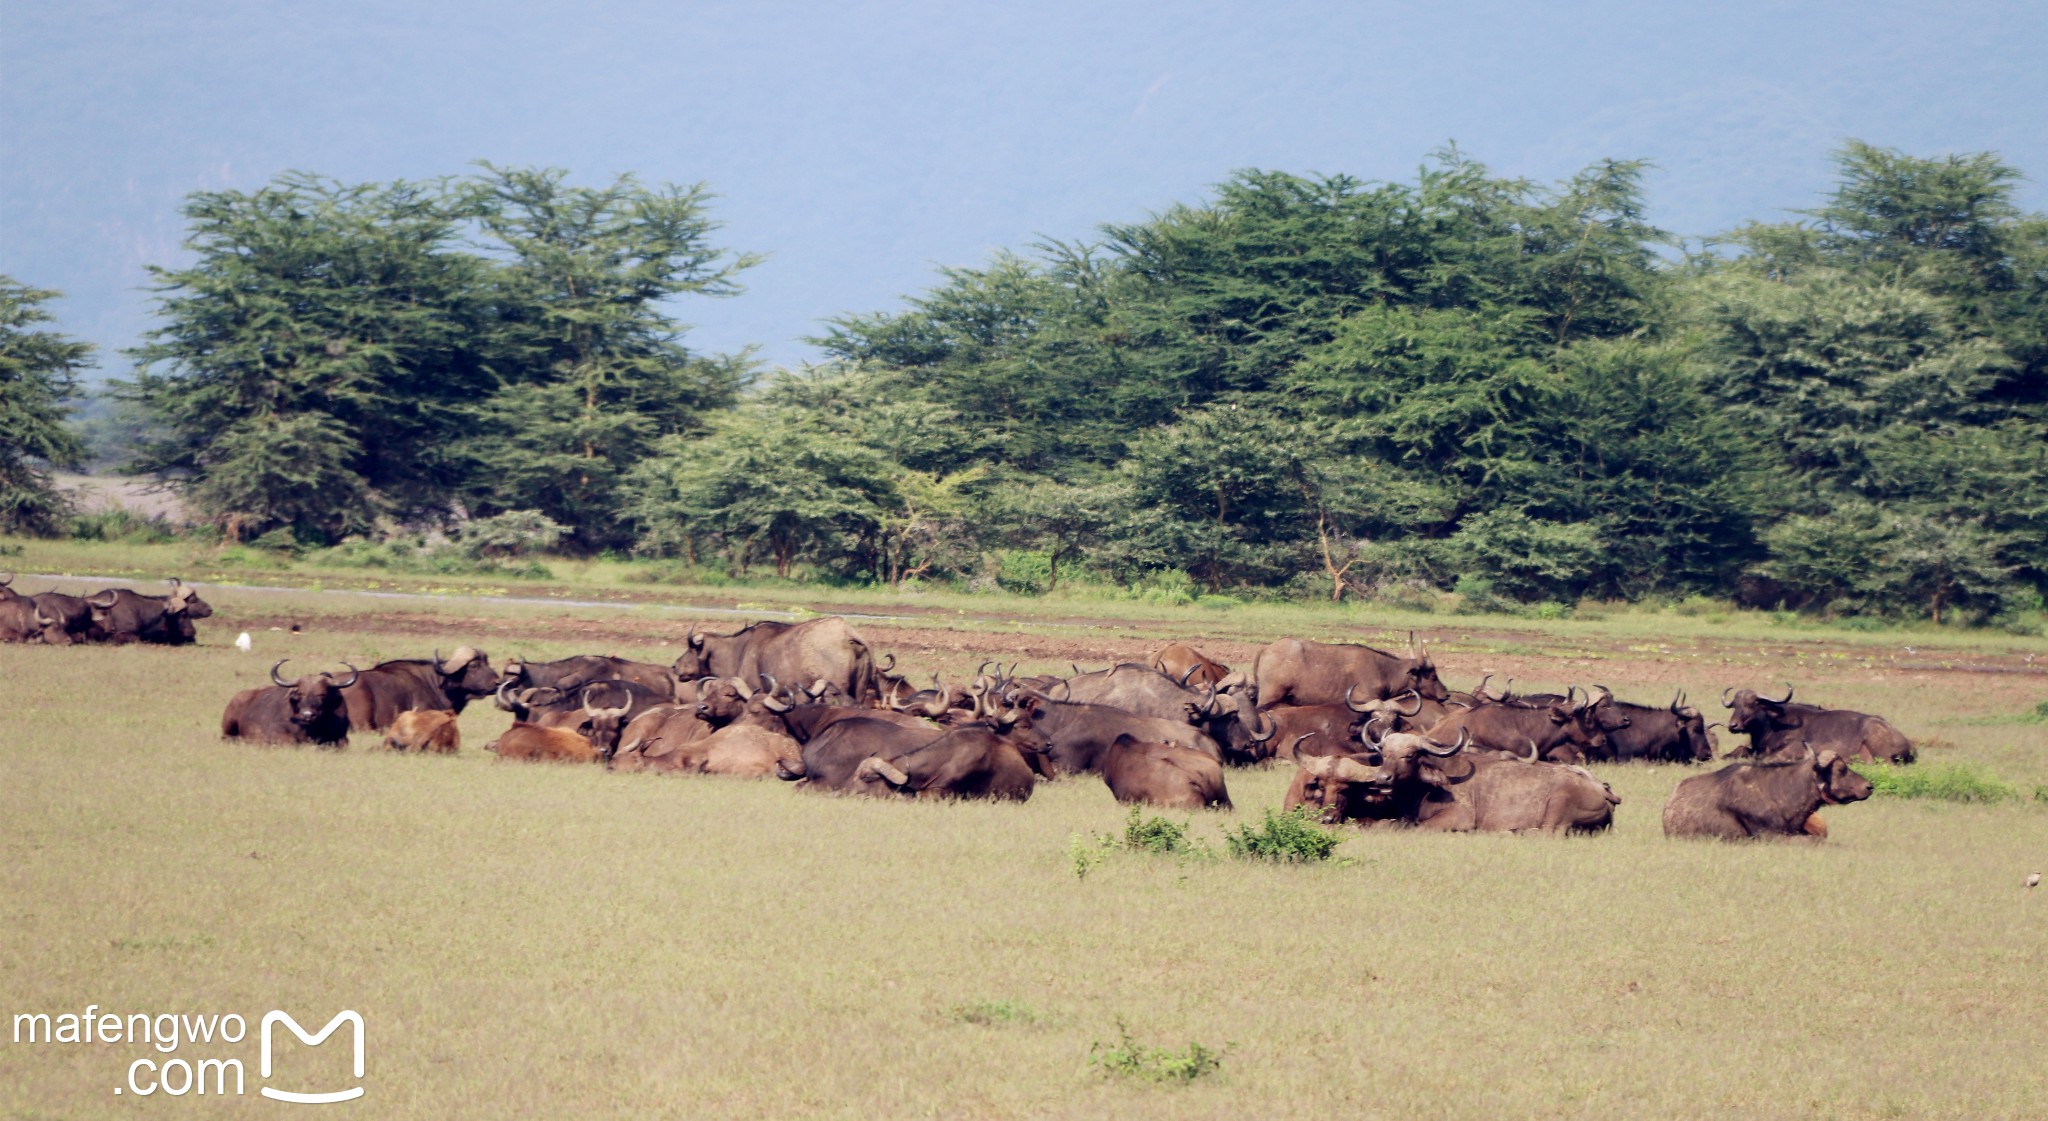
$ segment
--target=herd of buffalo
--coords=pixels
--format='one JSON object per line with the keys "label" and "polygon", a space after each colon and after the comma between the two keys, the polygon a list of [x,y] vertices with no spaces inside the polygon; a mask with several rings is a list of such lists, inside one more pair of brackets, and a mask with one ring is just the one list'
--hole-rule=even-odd
{"label": "herd of buffalo", "polygon": [[[1399,655],[1364,646],[1284,639],[1259,649],[1248,670],[1233,670],[1180,643],[1164,646],[1149,661],[1063,676],[1023,675],[988,662],[967,682],[918,685],[873,652],[842,618],[755,623],[729,635],[690,630],[683,655],[667,666],[596,655],[533,663],[515,657],[495,669],[486,653],[467,645],[443,655],[287,677],[273,664],[269,684],[235,694],[221,719],[225,738],[341,746],[352,732],[383,730],[388,749],[451,753],[460,748],[456,717],[471,701],[490,696],[515,722],[486,748],[503,759],[582,761],[616,770],[774,777],[820,791],[929,798],[1028,800],[1038,782],[1067,775],[1098,774],[1118,801],[1174,808],[1230,807],[1225,767],[1278,762],[1295,768],[1285,808],[1303,807],[1326,823],[1405,824],[1434,830],[1583,831],[1606,829],[1621,799],[1581,764],[1622,759],[1699,763],[1715,758],[1714,727],[1680,695],[1662,707],[1623,703],[1604,687],[1522,695],[1483,680],[1467,693],[1447,689],[1426,649]],[[1723,692],[1730,733],[1748,736],[1737,763],[1681,781],[1664,809],[1664,831],[1673,836],[1825,838],[1819,807],[1867,799],[1872,787],[1851,762],[1911,763],[1913,745],[1881,717],[1793,702],[1790,687],[1781,699],[1746,689]],[[16,594],[0,580],[0,641],[188,643],[210,607],[177,580],[161,598],[120,590],[84,597]]]}

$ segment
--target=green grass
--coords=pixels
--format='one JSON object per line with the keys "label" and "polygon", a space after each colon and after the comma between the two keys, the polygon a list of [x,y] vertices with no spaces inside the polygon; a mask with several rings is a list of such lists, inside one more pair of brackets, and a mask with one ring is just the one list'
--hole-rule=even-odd
{"label": "green grass", "polygon": [[2022,796],[2019,788],[1970,764],[1952,762],[1923,765],[1900,766],[1878,763],[1858,764],[1855,769],[1871,781],[1874,789],[1873,796],[1932,800],[1965,803],[1993,803],[2019,800]]}
{"label": "green grass", "polygon": [[1099,1041],[1091,1045],[1089,1064],[1108,1076],[1140,1079],[1160,1083],[1188,1083],[1219,1070],[1228,1048],[1215,1049],[1194,1040],[1180,1050],[1145,1045],[1135,1039],[1125,1022],[1120,1018],[1116,1022],[1118,1037],[1114,1042]]}
{"label": "green grass", "polygon": [[[1812,1117],[2027,1118],[2048,1115],[2048,987],[2039,985],[2048,894],[2020,886],[2048,852],[2048,804],[1880,798],[1827,811],[1831,840],[1816,846],[1673,843],[1662,837],[1658,810],[1687,768],[1600,767],[1623,801],[1610,834],[1564,839],[1348,831],[1326,862],[1161,859],[1121,848],[1132,818],[1095,780],[1047,784],[1024,806],[811,798],[777,782],[615,775],[592,768],[500,764],[479,750],[509,719],[485,705],[465,712],[458,757],[388,756],[362,735],[346,753],[222,744],[216,726],[227,694],[262,681],[268,662],[410,655],[476,638],[499,659],[515,645],[540,657],[591,647],[657,659],[692,617],[682,612],[437,603],[435,632],[412,630],[418,605],[228,590],[196,649],[0,647],[0,1012],[81,1010],[89,1002],[126,1012],[363,1013],[369,1042],[362,1116],[670,1118]],[[2048,725],[1969,725],[2039,702],[2037,678],[1900,671],[1861,656],[1856,636],[1744,654],[1592,646],[1561,622],[1530,646],[1585,651],[1572,661],[1451,649],[1444,672],[1461,685],[1495,662],[1537,687],[1598,674],[1625,697],[1681,687],[1709,699],[1727,682],[1778,672],[1831,701],[1883,712],[1927,749],[1928,770],[1958,763],[2028,788],[2048,781]],[[130,1104],[110,1093],[141,1048],[19,1045],[0,1034],[0,1117],[271,1116],[261,1098]],[[959,673],[1000,640],[1049,665],[1075,648],[989,621],[978,634],[869,628],[883,649],[912,636],[934,652],[905,661]],[[1229,772],[1236,813],[1192,815],[1176,843],[1223,847],[1226,831],[1262,827],[1289,779],[1280,769]],[[1090,1059],[1120,1048],[1206,1069],[1198,1078],[1109,1077]],[[290,612],[318,621],[299,637],[258,627],[252,656],[226,645],[252,619]],[[1119,843],[1077,879],[1067,839],[1107,836]],[[1097,618],[1101,657],[1143,645],[1117,618]],[[1206,607],[1177,616],[1193,638],[1215,623]],[[233,1050],[257,1081],[254,1039]],[[2006,648],[1982,636],[1959,655]]]}

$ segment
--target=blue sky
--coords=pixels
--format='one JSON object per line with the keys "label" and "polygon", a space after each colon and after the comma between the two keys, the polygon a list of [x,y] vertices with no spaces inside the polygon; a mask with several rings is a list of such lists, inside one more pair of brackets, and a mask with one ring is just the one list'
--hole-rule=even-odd
{"label": "blue sky", "polygon": [[[650,181],[708,182],[727,245],[768,254],[737,299],[680,303],[692,347],[715,352],[756,343],[776,363],[817,357],[798,340],[832,315],[889,308],[932,282],[936,265],[972,264],[1045,235],[1068,239],[1205,194],[1207,187],[1242,166],[1401,179],[1448,140],[1503,173],[1555,180],[1602,156],[1653,159],[1652,220],[1692,236],[1814,204],[1831,182],[1830,149],[1849,136],[1922,154],[1995,149],[2029,176],[2022,202],[2048,210],[2048,4],[2036,2],[1588,3],[697,3],[372,0],[320,3],[0,0],[0,273],[69,293],[58,309],[66,329],[110,349],[132,344],[149,322],[144,265],[179,262],[179,199],[192,189],[254,188],[286,168],[355,180],[459,174],[471,161],[562,166],[588,182],[631,171]],[[124,374],[125,361],[108,353],[103,374]]]}

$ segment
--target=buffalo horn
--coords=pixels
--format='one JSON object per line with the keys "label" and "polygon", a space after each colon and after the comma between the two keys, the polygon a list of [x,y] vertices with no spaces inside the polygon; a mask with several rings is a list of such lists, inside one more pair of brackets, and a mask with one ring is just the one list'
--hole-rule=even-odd
{"label": "buffalo horn", "polygon": [[283,679],[278,672],[282,665],[287,663],[288,659],[281,659],[271,667],[270,676],[274,684],[285,687],[289,687],[291,683]]}
{"label": "buffalo horn", "polygon": [[734,676],[731,680],[733,686],[743,700],[752,700],[755,691],[739,676]]}
{"label": "buffalo horn", "polygon": [[1318,736],[1321,732],[1312,730],[1297,736],[1288,749],[1288,755],[1298,757],[1299,748],[1306,740]]}
{"label": "buffalo horn", "polygon": [[1190,666],[1186,672],[1181,677],[1177,683],[1183,688],[1186,688],[1190,680],[1201,667],[1200,662]]}
{"label": "buffalo horn", "polygon": [[594,708],[592,704],[593,692],[610,686],[612,682],[606,681],[588,683],[583,689],[580,696],[581,706],[586,715],[594,720],[613,719],[623,716],[632,707],[632,695],[628,692],[626,705],[620,707]]}
{"label": "buffalo horn", "polygon": [[1344,702],[1346,707],[1355,713],[1367,713],[1380,711],[1377,704],[1372,701],[1363,706],[1356,703],[1353,695],[1356,687],[1355,683],[1347,687]]}
{"label": "buffalo horn", "polygon": [[1730,695],[1733,691],[1733,686],[1724,689],[1721,699],[1722,707],[1733,709],[1733,704]]}
{"label": "buffalo horn", "polygon": [[505,695],[507,690],[511,689],[514,683],[514,679],[508,676],[502,680],[496,691],[495,700],[498,707],[502,710],[510,712],[515,710],[516,703]]}
{"label": "buffalo horn", "polygon": [[878,672],[883,673],[892,673],[896,664],[896,659],[893,652],[886,652],[883,657],[887,659],[887,664],[883,666],[878,667]]}
{"label": "buffalo horn", "polygon": [[109,589],[84,598],[90,606],[104,610],[110,609],[118,602],[120,589]]}
{"label": "buffalo horn", "polygon": [[897,787],[905,785],[909,782],[909,775],[881,758],[872,756],[863,760],[857,769],[855,779],[878,777]]}
{"label": "buffalo horn", "polygon": [[1782,705],[1790,703],[1794,694],[1795,690],[1791,682],[1786,682],[1787,687],[1787,691],[1784,697],[1774,700],[1768,702],[1777,705]]}
{"label": "buffalo horn", "polygon": [[1402,716],[1410,718],[1417,716],[1421,712],[1423,700],[1420,696],[1418,691],[1411,690],[1403,695],[1413,698],[1414,703],[1413,708],[1405,712],[1399,712]]}
{"label": "buffalo horn", "polygon": [[1262,744],[1270,740],[1276,735],[1278,730],[1277,723],[1264,714],[1254,711],[1254,715],[1260,727],[1247,727],[1247,735],[1254,742]]}
{"label": "buffalo horn", "polygon": [[[336,687],[345,689],[354,685],[358,680],[360,673],[359,669],[350,663],[345,662],[341,663],[348,668],[349,672],[348,680],[334,683]],[[332,676],[328,675],[331,681]]]}
{"label": "buffalo horn", "polygon": [[1457,754],[1470,745],[1471,734],[1469,728],[1461,728],[1458,740],[1447,748],[1424,736],[1419,749],[1428,754],[1440,757],[1446,757]]}

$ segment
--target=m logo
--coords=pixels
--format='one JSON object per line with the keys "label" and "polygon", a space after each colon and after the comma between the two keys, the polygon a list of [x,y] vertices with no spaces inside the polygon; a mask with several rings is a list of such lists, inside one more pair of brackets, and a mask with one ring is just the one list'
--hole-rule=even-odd
{"label": "m logo", "polygon": [[[358,1081],[364,1077],[364,1027],[362,1017],[354,1011],[344,1011],[338,1014],[317,1033],[309,1035],[291,1016],[281,1011],[272,1010],[261,1020],[261,1043],[260,1076],[266,1080],[270,1077],[272,1068],[271,1038],[273,1025],[281,1022],[306,1046],[319,1046],[344,1023],[350,1024],[353,1030],[353,1074]],[[278,1090],[265,1085],[260,1091],[263,1096],[282,1101],[305,1104],[322,1104],[339,1102],[361,1097],[365,1089],[359,1085],[345,1090],[326,1093],[302,1093]]]}

